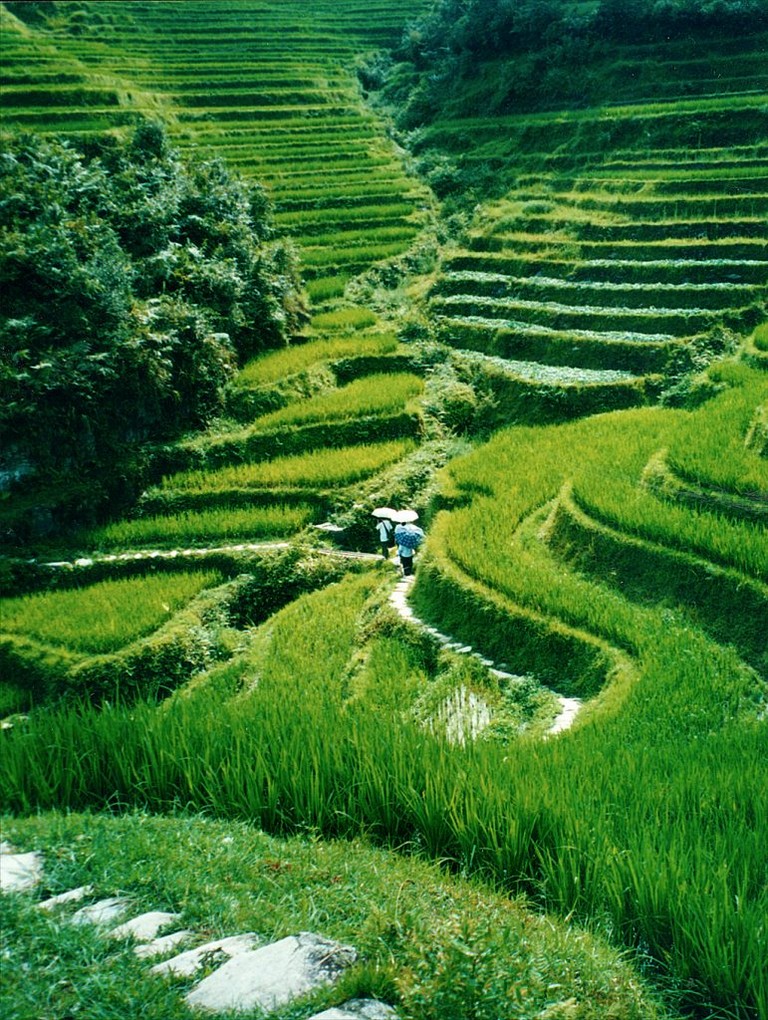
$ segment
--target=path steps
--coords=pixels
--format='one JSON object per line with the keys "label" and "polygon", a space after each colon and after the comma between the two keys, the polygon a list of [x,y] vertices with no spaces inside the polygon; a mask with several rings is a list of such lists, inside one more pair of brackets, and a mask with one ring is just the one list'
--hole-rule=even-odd
{"label": "path steps", "polygon": [[[412,575],[403,578],[397,583],[390,596],[390,604],[402,619],[420,626],[446,648],[459,654],[472,656],[488,669],[491,674],[508,683],[521,682],[527,678],[505,671],[473,648],[446,635],[418,618],[408,603],[408,592],[416,577]],[[463,687],[456,691],[450,705],[446,705],[446,723],[449,739],[463,744],[467,735],[472,739],[491,722],[491,711],[489,706],[473,692]],[[570,728],[583,704],[581,699],[558,696],[560,711],[547,732],[547,736],[556,735]]]}
{"label": "path steps", "polygon": [[[51,569],[73,569],[93,566],[97,562],[116,562],[132,560],[185,557],[197,557],[211,553],[262,552],[288,548],[289,542],[260,543],[229,545],[196,549],[147,550],[66,561],[49,562],[44,565]],[[470,655],[480,661],[493,675],[507,683],[522,682],[525,678],[508,672],[466,644],[455,640],[418,618],[408,603],[408,594],[415,575],[400,578],[390,596],[390,604],[401,618],[422,628],[446,648],[459,654]],[[446,710],[449,738],[463,744],[465,736],[474,737],[491,722],[490,708],[475,694],[462,688],[457,696],[462,703]],[[559,696],[560,712],[547,732],[547,736],[556,735],[570,728],[583,704],[580,699]],[[316,547],[315,552],[325,555],[376,562],[382,558],[377,554],[328,547]],[[330,531],[334,526],[329,523],[318,527]],[[399,565],[396,559],[391,561],[394,566]]]}
{"label": "path steps", "polygon": [[[357,959],[357,950],[315,933],[303,931],[266,944],[256,933],[250,932],[206,942],[153,965],[148,972],[155,978],[193,977],[200,968],[218,964],[212,972],[198,982],[183,996],[190,1007],[210,1016],[230,1010],[241,1014],[258,1008],[268,1014],[337,981]],[[84,885],[39,902],[37,908],[60,913],[61,923],[97,925],[107,939],[132,939],[137,957],[150,958],[172,952],[195,938],[195,933],[185,929],[159,934],[179,921],[179,915],[164,911],[150,911],[131,917],[131,900],[124,896],[108,897],[86,905],[70,914],[58,910],[92,895],[92,888]],[[8,843],[0,843],[0,887],[4,893],[31,893],[43,880],[43,860],[39,852],[17,853]],[[397,1013],[387,1004],[371,999],[353,999],[314,1015],[308,1020],[397,1020]]]}

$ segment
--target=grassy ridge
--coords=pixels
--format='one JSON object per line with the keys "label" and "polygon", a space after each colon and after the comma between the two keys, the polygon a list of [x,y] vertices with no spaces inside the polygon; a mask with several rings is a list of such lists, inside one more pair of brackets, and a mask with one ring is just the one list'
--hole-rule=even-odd
{"label": "grassy ridge", "polygon": [[[766,907],[755,879],[764,856],[759,834],[744,826],[744,818],[765,807],[755,796],[763,743],[759,729],[733,717],[750,686],[734,658],[690,639],[671,705],[668,683],[670,659],[679,661],[680,631],[657,640],[641,684],[630,694],[623,713],[584,729],[577,739],[531,748],[512,765],[507,752],[490,744],[453,752],[400,721],[372,716],[364,709],[339,714],[334,685],[296,686],[296,668],[278,692],[256,686],[247,701],[215,706],[206,699],[182,700],[163,713],[153,711],[61,714],[10,735],[2,802],[18,811],[49,804],[80,806],[140,800],[156,811],[182,801],[190,808],[250,819],[266,829],[285,832],[311,824],[327,835],[374,834],[391,845],[411,844],[503,884],[537,890],[551,907],[609,916],[626,937],[659,952],[672,950],[676,972],[704,982],[720,1003],[759,1002],[764,993],[758,923]],[[701,698],[702,665],[710,674],[713,661],[721,671],[717,702]],[[110,751],[118,740],[123,751],[118,761]],[[663,703],[667,721],[660,730],[658,713]],[[737,896],[742,907],[735,913],[728,906]],[[69,755],[76,732],[79,755]],[[723,797],[732,807],[722,815]]]}
{"label": "grassy ridge", "polygon": [[[311,929],[357,949],[361,957],[339,986],[314,993],[304,1012],[325,1010],[353,996],[374,996],[396,1005],[400,1014],[430,1020],[451,1010],[465,1014],[476,1005],[474,951],[482,953],[480,971],[490,994],[484,1008],[501,1013],[508,991],[525,987],[525,1005],[540,1012],[557,996],[586,1002],[580,1020],[601,1020],[607,1011],[626,1020],[665,1020],[669,1015],[623,960],[586,932],[534,916],[523,904],[444,876],[434,865],[390,855],[357,841],[332,844],[305,835],[289,840],[271,838],[248,824],[180,817],[158,818],[139,811],[119,817],[51,814],[24,820],[8,820],[3,833],[16,844],[42,852],[48,880],[55,892],[90,883],[106,896],[118,889],[129,894],[137,910],[164,908],[180,913],[185,928],[222,934],[252,930],[265,941]],[[0,1001],[6,1012],[75,1009],[91,1019],[98,1011],[153,1020],[180,1020],[192,1015],[182,1001],[179,981],[147,981],[147,964],[136,957],[129,943],[107,940],[87,925],[66,925],[37,909],[33,898],[16,897],[3,899],[4,931],[9,937],[9,972]],[[29,958],[47,962],[22,978],[22,966]],[[277,1020],[296,1016],[295,1007],[276,1011]],[[521,940],[532,949],[527,956],[518,953]]]}

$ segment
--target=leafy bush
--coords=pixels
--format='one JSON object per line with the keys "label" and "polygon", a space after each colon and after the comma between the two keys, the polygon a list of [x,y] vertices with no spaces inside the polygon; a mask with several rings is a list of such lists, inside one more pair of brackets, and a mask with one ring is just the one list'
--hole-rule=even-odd
{"label": "leafy bush", "polygon": [[291,249],[273,242],[265,194],[232,178],[219,161],[185,166],[169,148],[161,127],[144,123],[127,143],[108,138],[77,149],[72,143],[24,137],[9,140],[0,165],[0,346],[3,354],[0,425],[11,462],[26,462],[31,473],[57,471],[103,477],[109,493],[125,471],[132,472],[136,444],[200,425],[221,407],[222,388],[240,362],[260,349],[285,342],[298,317]]}

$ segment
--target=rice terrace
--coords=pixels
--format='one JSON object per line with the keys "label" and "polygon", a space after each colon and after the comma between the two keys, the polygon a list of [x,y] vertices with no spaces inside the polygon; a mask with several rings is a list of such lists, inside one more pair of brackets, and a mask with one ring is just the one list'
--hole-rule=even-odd
{"label": "rice terrace", "polygon": [[0,4],[0,819],[0,1015],[9,1020],[169,1020],[205,1016],[315,1020],[768,1020],[768,0],[9,0]]}

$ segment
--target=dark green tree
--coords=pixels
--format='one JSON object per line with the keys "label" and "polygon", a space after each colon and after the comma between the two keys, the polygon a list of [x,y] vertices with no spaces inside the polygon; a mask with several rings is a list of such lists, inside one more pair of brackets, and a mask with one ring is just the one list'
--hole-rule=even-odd
{"label": "dark green tree", "polygon": [[77,477],[94,497],[120,490],[141,461],[142,446],[203,425],[220,410],[223,388],[239,364],[259,350],[288,342],[302,312],[292,251],[274,237],[264,191],[233,177],[219,161],[184,165],[158,125],[144,124],[126,143],[106,138],[82,151],[71,143],[28,137],[8,141],[0,161],[0,439],[4,451],[0,479],[23,475],[40,482]]}

